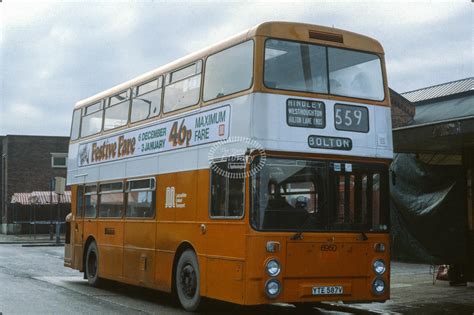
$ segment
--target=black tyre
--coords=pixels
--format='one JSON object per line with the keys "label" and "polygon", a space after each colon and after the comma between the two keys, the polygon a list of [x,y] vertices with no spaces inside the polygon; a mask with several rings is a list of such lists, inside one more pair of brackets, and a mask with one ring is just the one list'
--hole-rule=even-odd
{"label": "black tyre", "polygon": [[201,302],[200,289],[200,273],[197,258],[194,251],[188,249],[181,254],[177,264],[175,276],[175,284],[176,294],[181,305],[186,311],[193,311],[197,310]]}
{"label": "black tyre", "polygon": [[99,262],[98,264],[99,259],[97,246],[95,242],[93,242],[89,245],[86,256],[86,261],[85,267],[87,279],[89,284],[95,287],[99,286],[101,281],[100,276],[99,278],[98,272]]}

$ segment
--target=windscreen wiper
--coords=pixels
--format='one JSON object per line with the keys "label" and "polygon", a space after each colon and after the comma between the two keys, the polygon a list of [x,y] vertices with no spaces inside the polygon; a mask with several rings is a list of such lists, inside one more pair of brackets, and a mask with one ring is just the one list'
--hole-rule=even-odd
{"label": "windscreen wiper", "polygon": [[[303,229],[307,227],[307,225],[312,221],[310,220],[317,217],[315,216],[319,213],[315,211],[313,212],[307,212],[307,215],[304,222],[303,223],[297,230],[297,232],[289,239],[292,240],[299,240],[303,239],[302,235],[303,231]],[[327,201],[325,201],[321,207],[321,209],[325,209],[325,207],[327,203]]]}
{"label": "windscreen wiper", "polygon": [[315,215],[313,214],[317,212],[310,213],[308,211],[304,222],[303,223],[298,229],[298,231],[289,239],[294,240],[302,240],[303,238],[302,236],[303,230],[308,224],[311,220],[311,218]]}

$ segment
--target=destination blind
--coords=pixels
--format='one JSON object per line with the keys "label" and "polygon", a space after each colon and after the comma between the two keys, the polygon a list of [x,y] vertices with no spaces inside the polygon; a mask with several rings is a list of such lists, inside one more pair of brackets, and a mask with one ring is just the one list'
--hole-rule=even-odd
{"label": "destination blind", "polygon": [[326,123],[325,118],[325,106],[323,102],[317,101],[298,99],[288,99],[286,104],[287,116],[287,124],[293,127],[316,128],[325,128]]}

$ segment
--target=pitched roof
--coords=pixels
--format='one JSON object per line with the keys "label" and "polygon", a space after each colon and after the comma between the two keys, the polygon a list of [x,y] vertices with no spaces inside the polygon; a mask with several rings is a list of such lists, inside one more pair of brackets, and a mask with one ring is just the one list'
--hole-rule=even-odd
{"label": "pitched roof", "polygon": [[400,93],[407,99],[411,102],[419,102],[448,96],[465,92],[474,91],[474,77],[471,77],[459,80],[445,83],[416,90]]}

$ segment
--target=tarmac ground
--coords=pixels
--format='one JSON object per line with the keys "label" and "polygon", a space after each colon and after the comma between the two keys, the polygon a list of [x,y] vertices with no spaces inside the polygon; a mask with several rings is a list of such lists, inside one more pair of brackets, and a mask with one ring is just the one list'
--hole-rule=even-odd
{"label": "tarmac ground", "polygon": [[[172,303],[169,295],[152,290],[111,282],[99,289],[90,287],[79,272],[63,266],[64,248],[48,235],[0,235],[0,314],[36,314],[41,313],[58,314],[67,313],[84,314],[128,314],[132,313],[161,314],[188,314]],[[322,303],[310,312],[317,314],[474,314],[474,283],[469,283],[465,286],[451,287],[447,281],[436,281],[434,285],[430,265],[392,262],[391,271],[391,299],[384,303],[353,304],[333,303]],[[207,300],[206,306],[200,314],[303,314],[291,305],[280,304],[255,307],[244,307]]]}

